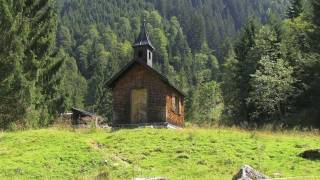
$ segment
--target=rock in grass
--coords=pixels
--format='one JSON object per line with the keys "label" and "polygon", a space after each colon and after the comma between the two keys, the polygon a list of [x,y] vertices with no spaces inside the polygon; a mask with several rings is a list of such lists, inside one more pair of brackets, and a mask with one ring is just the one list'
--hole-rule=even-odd
{"label": "rock in grass", "polygon": [[257,180],[266,179],[270,179],[269,177],[261,173],[254,169],[250,166],[248,165],[244,165],[237,174],[233,176],[232,180]]}
{"label": "rock in grass", "polygon": [[307,150],[299,154],[300,157],[311,160],[320,160],[320,149],[315,149],[313,150]]}
{"label": "rock in grass", "polygon": [[189,159],[189,156],[186,154],[179,154],[177,157],[177,159]]}

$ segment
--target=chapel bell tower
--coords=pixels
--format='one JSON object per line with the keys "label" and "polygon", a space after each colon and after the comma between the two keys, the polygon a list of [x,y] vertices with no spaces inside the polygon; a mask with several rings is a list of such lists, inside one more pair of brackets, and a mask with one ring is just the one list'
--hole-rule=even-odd
{"label": "chapel bell tower", "polygon": [[134,51],[134,59],[143,62],[149,66],[152,67],[153,61],[153,52],[154,48],[152,45],[146,30],[146,21],[144,20],[142,24],[139,36],[138,36],[133,45]]}

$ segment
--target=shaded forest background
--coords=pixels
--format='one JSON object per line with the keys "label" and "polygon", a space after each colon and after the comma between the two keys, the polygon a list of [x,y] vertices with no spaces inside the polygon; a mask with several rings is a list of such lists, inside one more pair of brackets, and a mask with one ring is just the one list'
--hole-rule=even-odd
{"label": "shaded forest background", "polygon": [[103,116],[110,120],[112,116],[111,94],[105,87],[105,82],[122,67],[132,59],[132,43],[139,32],[142,20],[146,18],[148,31],[155,49],[155,68],[167,76],[174,83],[188,94],[186,101],[186,118],[189,122],[209,125],[218,123],[229,124],[282,124],[286,126],[320,126],[320,81],[319,75],[320,3],[315,0],[243,0],[116,0],[48,0],[22,1],[0,0],[0,31],[3,35],[0,39],[0,55],[1,89],[0,122],[2,128],[37,127],[50,125],[59,114],[69,111],[72,106],[83,108]]}

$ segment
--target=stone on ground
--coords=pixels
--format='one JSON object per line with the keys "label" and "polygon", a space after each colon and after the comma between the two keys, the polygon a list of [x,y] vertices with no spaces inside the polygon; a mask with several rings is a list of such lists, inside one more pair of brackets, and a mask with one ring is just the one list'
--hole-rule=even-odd
{"label": "stone on ground", "polygon": [[320,149],[315,149],[313,150],[307,150],[299,154],[300,157],[311,160],[320,160]]}
{"label": "stone on ground", "polygon": [[244,165],[237,174],[233,176],[232,180],[257,180],[266,179],[270,179],[269,177],[261,173],[254,169],[250,166],[248,165]]}

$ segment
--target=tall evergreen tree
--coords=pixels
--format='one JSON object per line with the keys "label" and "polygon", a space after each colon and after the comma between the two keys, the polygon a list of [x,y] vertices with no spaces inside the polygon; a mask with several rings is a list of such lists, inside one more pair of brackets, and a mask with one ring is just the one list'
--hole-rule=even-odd
{"label": "tall evergreen tree", "polygon": [[54,1],[50,0],[24,1],[10,1],[2,0],[0,3],[1,11],[0,15],[1,23],[0,33],[2,34],[0,48],[1,63],[5,69],[1,71],[3,74],[0,99],[4,100],[14,106],[1,107],[5,112],[3,113],[5,118],[1,118],[2,124],[2,128],[6,128],[11,125],[13,120],[21,120],[20,124],[31,127],[48,124],[50,120],[50,114],[54,112],[50,108],[53,102],[53,97],[56,91],[55,85],[59,79],[56,74],[63,61],[53,58],[53,52],[55,39],[56,25],[56,13]]}
{"label": "tall evergreen tree", "polygon": [[225,110],[226,117],[235,117],[240,114],[239,113],[240,104],[238,94],[239,96],[239,90],[237,85],[238,85],[235,80],[238,78],[237,69],[237,65],[238,61],[237,61],[235,56],[236,56],[233,49],[229,49],[229,51],[226,56],[224,62],[222,66],[222,91],[225,107],[224,112]]}
{"label": "tall evergreen tree", "polygon": [[320,51],[320,42],[319,44],[320,38],[320,2],[316,0],[311,0],[312,10],[312,22],[314,26],[314,32],[312,37],[311,38],[312,42],[312,46],[313,50]]}
{"label": "tall evergreen tree", "polygon": [[316,26],[320,27],[320,18],[319,20],[320,14],[320,2],[316,0],[311,0],[312,8],[312,14],[313,14],[312,16],[313,22]]}
{"label": "tall evergreen tree", "polygon": [[312,16],[313,32],[311,33],[309,38],[311,46],[311,51],[309,54],[309,58],[308,56],[309,61],[308,66],[307,64],[306,69],[308,73],[306,84],[308,84],[308,89],[306,93],[306,97],[309,97],[311,107],[314,109],[316,122],[315,122],[320,128],[320,120],[319,122],[320,114],[320,90],[319,92],[320,86],[320,74],[319,76],[320,68],[320,42],[319,44],[320,38],[320,2],[316,0],[311,0],[312,8]]}
{"label": "tall evergreen tree", "polygon": [[291,0],[289,7],[287,10],[287,15],[289,19],[293,19],[298,17],[302,12],[303,11],[303,7],[302,0]]}
{"label": "tall evergreen tree", "polygon": [[256,43],[255,40],[258,29],[259,28],[255,20],[249,20],[247,24],[243,29],[241,37],[235,46],[235,53],[237,62],[236,66],[237,72],[236,86],[239,91],[237,96],[239,99],[239,105],[237,110],[238,112],[239,119],[245,120],[249,120],[249,111],[251,108],[247,104],[246,100],[248,97],[250,91],[249,87],[249,83],[251,76],[256,70],[257,60],[254,53],[252,53],[251,49],[254,48]]}
{"label": "tall evergreen tree", "polygon": [[61,83],[57,88],[56,102],[55,105],[54,109],[60,113],[67,112],[73,107],[77,107],[82,108],[84,107],[84,99],[87,92],[87,84],[86,80],[80,73],[77,66],[76,61],[73,57],[71,57],[66,53],[65,53],[63,49],[59,50],[58,57],[64,60],[62,66],[59,71],[59,75],[61,76]]}
{"label": "tall evergreen tree", "polygon": [[[1,0],[0,3],[0,70],[0,101],[1,99],[0,108],[0,128],[7,128],[14,122],[22,119],[26,111],[28,105],[26,102],[27,99],[25,95],[28,91],[27,82],[23,74],[22,61],[23,56],[24,58],[24,50],[23,37],[20,32],[24,30],[24,28],[21,23],[22,15],[17,12],[22,11],[22,7],[16,4],[12,1]],[[17,3],[21,3],[20,1]]]}
{"label": "tall evergreen tree", "polygon": [[192,26],[190,26],[187,33],[188,41],[190,43],[190,47],[194,50],[196,51],[200,51],[205,39],[205,26],[203,17],[197,14],[195,14],[190,17],[190,24],[194,25]]}

